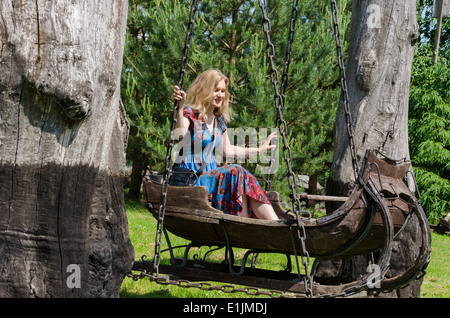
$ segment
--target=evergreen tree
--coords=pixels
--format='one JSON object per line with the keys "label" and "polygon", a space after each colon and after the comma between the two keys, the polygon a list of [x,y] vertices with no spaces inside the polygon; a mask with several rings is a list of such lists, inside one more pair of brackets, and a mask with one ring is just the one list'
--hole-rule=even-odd
{"label": "evergreen tree", "polygon": [[[315,193],[315,187],[318,181],[325,182],[331,165],[333,152],[333,126],[339,101],[340,91],[339,71],[337,67],[336,50],[332,26],[329,1],[299,1],[299,20],[293,50],[293,58],[295,62],[291,67],[290,79],[286,94],[286,104],[285,115],[290,131],[291,146],[293,154],[293,167],[296,172],[310,176],[309,193]],[[350,22],[351,1],[339,1],[339,8],[340,25],[343,49],[345,56],[347,51]]]}
{"label": "evergreen tree", "polygon": [[[177,79],[190,7],[186,1],[156,1],[130,0],[129,21],[123,71],[123,96],[131,125],[128,157],[134,168],[136,184],[134,194],[139,188],[143,169],[148,164],[152,170],[161,171],[173,104],[169,101],[171,90]],[[233,117],[227,125],[231,128],[275,128],[276,112],[274,105],[274,90],[269,76],[270,66],[267,58],[266,39],[262,25],[262,15],[257,0],[215,0],[211,1],[200,1],[185,84],[186,89],[197,74],[212,67],[221,69],[230,79],[230,90],[233,97]],[[286,104],[284,115],[288,123],[289,137],[295,172],[324,178],[331,163],[332,151],[332,130],[340,92],[329,4],[327,0],[315,1],[298,1],[298,18],[290,68],[289,85],[286,90]],[[267,1],[267,10],[271,23],[271,38],[275,48],[275,64],[281,80],[291,14],[292,0]],[[283,164],[281,148],[279,158],[282,165],[274,177],[274,190],[287,193],[286,168]],[[341,3],[341,29],[344,35],[349,23],[349,0]],[[243,163],[247,168],[263,179],[267,176],[258,175],[257,164]]]}
{"label": "evergreen tree", "polygon": [[[127,34],[122,77],[122,99],[126,108],[130,126],[130,133],[127,154],[128,163],[133,166],[129,196],[134,197],[139,197],[142,176],[148,165],[151,170],[162,171],[166,152],[166,144],[169,134],[173,103],[170,101],[171,91],[178,80],[180,63],[184,45],[185,33],[184,24],[188,21],[190,8],[182,1],[152,0],[130,0],[129,5]],[[189,79],[189,73],[185,76]],[[177,23],[173,21],[184,21]]]}

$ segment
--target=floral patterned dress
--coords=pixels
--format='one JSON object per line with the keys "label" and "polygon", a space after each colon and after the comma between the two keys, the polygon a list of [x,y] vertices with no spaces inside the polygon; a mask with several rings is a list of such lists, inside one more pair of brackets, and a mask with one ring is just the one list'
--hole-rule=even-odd
{"label": "floral patterned dress", "polygon": [[[209,197],[213,207],[225,213],[233,215],[240,215],[243,209],[242,196],[244,194],[260,202],[270,204],[256,177],[241,166],[237,164],[227,164],[219,168],[213,155],[211,155],[204,172],[197,181],[196,186],[204,186],[208,189]],[[212,142],[215,142],[216,150],[219,146],[223,135],[227,128],[226,123],[223,117],[216,116],[215,128],[212,134],[208,129],[205,122],[198,119],[198,114],[193,111],[188,105],[183,112],[184,117],[188,118],[190,123],[188,138],[184,138],[180,145],[181,149],[175,165],[198,171],[207,156],[208,150]],[[255,217],[249,203],[247,199],[248,209],[248,213],[250,217]]]}

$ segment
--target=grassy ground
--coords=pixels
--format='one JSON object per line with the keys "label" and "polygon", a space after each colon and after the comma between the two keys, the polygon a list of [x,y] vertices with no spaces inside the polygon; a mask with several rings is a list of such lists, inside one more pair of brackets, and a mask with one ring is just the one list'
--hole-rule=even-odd
{"label": "grassy ground", "polygon": [[430,264],[427,269],[427,273],[422,284],[421,296],[425,298],[450,298],[450,266],[447,264],[450,259],[450,237],[449,235],[434,233],[433,231],[432,236],[432,251]]}
{"label": "grassy ground", "polygon": [[[421,297],[426,298],[450,298],[450,267],[446,264],[450,257],[450,236],[436,233],[432,233],[432,248],[431,261],[422,285]],[[220,291],[204,291],[197,288],[182,288],[175,286],[169,286],[161,285],[151,282],[147,279],[135,281],[129,278],[125,278],[120,295],[122,297],[159,298],[168,298],[172,297],[179,298],[231,298],[256,297],[242,293],[224,293]],[[146,254],[151,260],[154,252],[154,246],[156,222],[147,209],[137,202],[131,201],[126,201],[127,213],[131,240],[135,249],[136,259]],[[286,259],[284,256],[275,254],[261,254],[258,259],[258,264],[264,264],[265,268],[272,269],[277,268],[281,270],[286,263]],[[185,244],[186,240],[172,236],[171,238],[173,246]],[[213,261],[223,256],[223,252],[216,252],[219,254],[213,254],[209,259]],[[238,258],[243,255],[243,250],[239,256],[239,251],[234,255]],[[206,252],[202,249],[197,252],[201,255]],[[167,262],[167,257],[163,258],[162,262]],[[213,284],[220,285],[218,282]]]}

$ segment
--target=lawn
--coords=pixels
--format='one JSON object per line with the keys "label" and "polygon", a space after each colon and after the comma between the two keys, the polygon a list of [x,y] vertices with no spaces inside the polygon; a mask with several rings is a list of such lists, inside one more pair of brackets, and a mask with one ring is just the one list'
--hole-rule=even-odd
{"label": "lawn", "polygon": [[[450,236],[432,232],[432,248],[431,261],[429,266],[422,285],[421,294],[421,298],[450,298],[450,267],[446,264],[450,257]],[[247,295],[244,293],[224,293],[220,291],[206,291],[195,288],[182,288],[175,286],[160,285],[152,282],[148,279],[143,279],[135,281],[130,278],[125,278],[120,293],[120,297],[159,298],[229,298],[258,297],[253,295]],[[135,201],[127,201],[126,204],[130,233],[130,237],[135,250],[135,254],[137,259],[144,255],[151,259],[154,253],[154,246],[156,222],[144,206]],[[281,270],[286,263],[286,259],[284,256],[275,254],[262,254],[258,259],[258,264],[264,264],[264,268],[273,269],[278,267]],[[172,245],[181,245],[187,243],[183,239],[171,236]],[[222,257],[223,253],[217,256],[213,253],[210,259]],[[203,255],[205,251],[201,249],[198,252],[199,256]],[[237,252],[236,259],[243,255]],[[216,285],[222,285],[218,283],[213,283]],[[163,258],[163,262],[168,260]]]}

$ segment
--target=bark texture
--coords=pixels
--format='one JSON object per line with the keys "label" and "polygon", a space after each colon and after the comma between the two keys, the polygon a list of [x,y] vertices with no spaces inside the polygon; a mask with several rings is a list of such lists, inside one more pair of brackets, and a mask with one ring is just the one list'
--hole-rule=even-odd
{"label": "bark texture", "polygon": [[120,77],[125,36],[128,1],[117,0],[103,1],[79,0],[2,0],[0,4],[0,297],[117,297],[124,277],[132,265],[135,254],[128,235],[128,227],[124,205],[122,179],[128,130],[128,124],[120,96]]}
{"label": "bark texture", "polygon": [[[416,1],[353,0],[350,50],[346,72],[349,95],[349,101],[354,127],[354,135],[359,165],[367,149],[375,149],[393,159],[409,158],[408,135],[408,113],[409,91],[414,46],[418,39],[418,26],[416,16]],[[335,123],[335,148],[332,168],[326,192],[331,195],[348,195],[353,188],[355,183],[347,132],[347,127],[342,100]],[[391,262],[391,270],[398,272],[415,252],[414,240],[417,222],[410,222],[395,244],[395,250]],[[416,282],[407,290],[391,293],[388,297],[417,297],[420,284]],[[337,271],[324,267],[321,272],[327,275]],[[367,262],[361,262],[365,265],[357,265],[359,272],[365,272]]]}
{"label": "bark texture", "polygon": [[[398,1],[361,0],[353,1],[350,50],[348,61],[348,66],[346,70],[351,112],[353,117],[354,131],[358,160],[359,164],[367,149],[377,149],[387,156],[394,159],[409,158],[408,135],[408,110],[411,69],[414,52],[414,46],[418,39],[418,26],[416,16],[416,0]],[[351,160],[348,144],[347,129],[344,110],[341,103],[338,113],[335,126],[335,147],[331,179],[342,184],[344,191],[348,193],[348,185],[354,183]]]}

